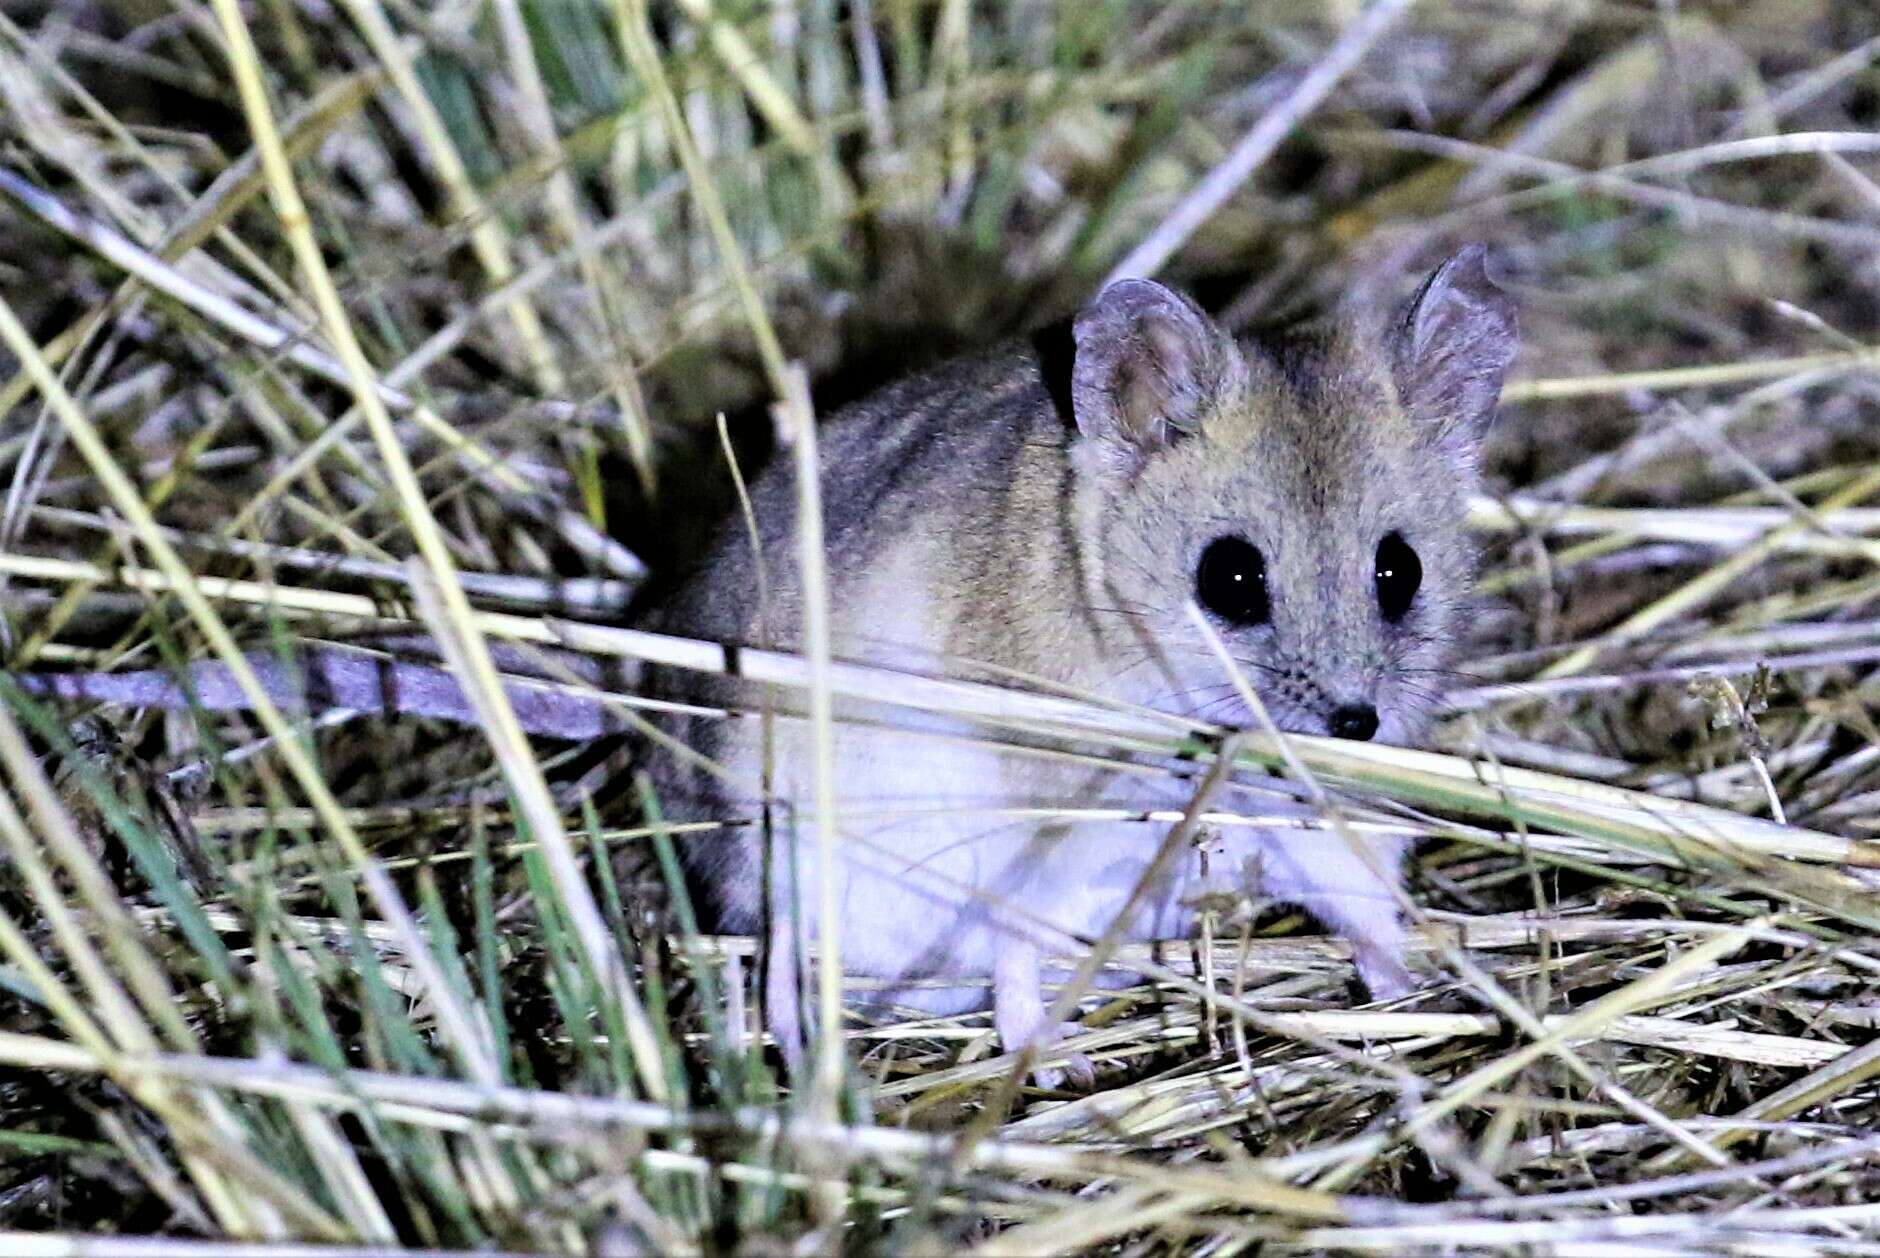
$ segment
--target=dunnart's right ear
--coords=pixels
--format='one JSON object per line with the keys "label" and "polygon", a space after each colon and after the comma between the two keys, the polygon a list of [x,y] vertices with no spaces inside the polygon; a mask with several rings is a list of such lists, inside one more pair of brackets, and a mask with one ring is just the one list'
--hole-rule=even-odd
{"label": "dunnart's right ear", "polygon": [[1126,279],[1111,284],[1075,318],[1072,335],[1075,347],[1071,387],[1072,410],[1083,441],[1097,443],[1107,465],[1125,472],[1198,428],[1211,402],[1245,370],[1237,349],[1202,310],[1188,298],[1152,280]]}

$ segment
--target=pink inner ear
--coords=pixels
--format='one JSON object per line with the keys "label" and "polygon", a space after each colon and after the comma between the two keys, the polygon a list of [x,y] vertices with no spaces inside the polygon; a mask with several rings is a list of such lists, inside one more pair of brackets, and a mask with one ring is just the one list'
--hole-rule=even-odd
{"label": "pink inner ear", "polygon": [[1208,367],[1208,345],[1197,343],[1197,335],[1207,336],[1208,329],[1188,326],[1182,320],[1151,313],[1138,318],[1136,351],[1126,355],[1120,365],[1128,371],[1127,394],[1122,416],[1132,435],[1146,443],[1161,444],[1174,435],[1170,430],[1184,431],[1201,396],[1210,384],[1202,378]]}
{"label": "pink inner ear", "polygon": [[1194,374],[1196,356],[1190,332],[1163,318],[1150,317],[1143,320],[1143,334],[1153,354],[1153,360],[1170,380],[1188,378]]}
{"label": "pink inner ear", "polygon": [[1155,361],[1147,357],[1125,356],[1116,363],[1115,392],[1118,415],[1124,434],[1138,441],[1144,441],[1157,435],[1154,431],[1164,404],[1165,384]]}
{"label": "pink inner ear", "polygon": [[1111,286],[1077,318],[1073,332],[1077,348],[1072,377],[1073,404],[1080,429],[1089,437],[1135,447],[1139,455],[1167,443],[1173,435],[1192,428],[1200,402],[1221,383],[1226,359],[1220,346],[1220,335],[1204,312],[1174,292],[1150,281],[1128,280]]}

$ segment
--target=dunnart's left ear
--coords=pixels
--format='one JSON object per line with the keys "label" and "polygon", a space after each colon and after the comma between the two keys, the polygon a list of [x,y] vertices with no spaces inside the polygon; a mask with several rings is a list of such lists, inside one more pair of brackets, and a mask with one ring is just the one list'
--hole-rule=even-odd
{"label": "dunnart's left ear", "polygon": [[1434,428],[1438,440],[1460,459],[1473,462],[1493,417],[1505,376],[1518,348],[1519,338],[1515,302],[1487,276],[1485,247],[1474,243],[1457,252],[1431,276],[1408,305],[1392,334],[1391,355],[1400,396],[1410,416]]}

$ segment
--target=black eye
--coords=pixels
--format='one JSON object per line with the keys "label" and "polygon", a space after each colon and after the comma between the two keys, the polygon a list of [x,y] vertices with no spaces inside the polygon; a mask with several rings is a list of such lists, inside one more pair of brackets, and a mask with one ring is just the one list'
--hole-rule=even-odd
{"label": "black eye", "polygon": [[1196,575],[1196,595],[1205,608],[1233,624],[1251,626],[1266,622],[1270,615],[1264,558],[1258,548],[1238,537],[1224,536],[1209,543],[1201,556]]}
{"label": "black eye", "polygon": [[1422,566],[1416,553],[1398,533],[1392,532],[1382,539],[1377,549],[1375,578],[1378,603],[1382,616],[1389,622],[1399,621],[1408,611],[1419,589],[1422,576]]}

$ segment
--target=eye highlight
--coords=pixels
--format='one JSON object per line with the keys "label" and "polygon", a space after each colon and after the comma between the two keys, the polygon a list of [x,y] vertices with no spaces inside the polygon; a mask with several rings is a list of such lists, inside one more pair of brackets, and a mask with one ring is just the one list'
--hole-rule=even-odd
{"label": "eye highlight", "polygon": [[1231,535],[1215,538],[1203,551],[1196,570],[1195,593],[1203,607],[1234,625],[1248,627],[1268,622],[1271,610],[1266,583],[1266,565],[1261,551],[1245,539]]}
{"label": "eye highlight", "polygon": [[1379,608],[1384,620],[1393,623],[1400,621],[1409,610],[1420,587],[1422,576],[1422,565],[1416,553],[1398,532],[1390,532],[1379,542],[1375,562],[1375,584]]}

